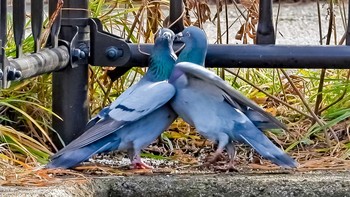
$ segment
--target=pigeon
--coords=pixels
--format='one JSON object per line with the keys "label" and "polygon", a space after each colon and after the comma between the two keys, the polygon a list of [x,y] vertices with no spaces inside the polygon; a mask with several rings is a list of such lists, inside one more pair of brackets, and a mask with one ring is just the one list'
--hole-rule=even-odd
{"label": "pigeon", "polygon": [[141,149],[144,148],[154,141],[177,117],[176,113],[172,109],[169,103],[170,99],[175,95],[175,88],[168,81],[174,67],[176,56],[172,48],[175,35],[170,29],[163,28],[159,30],[155,42],[150,58],[149,68],[146,73],[138,83],[130,87],[124,92],[109,106],[102,109],[99,114],[88,122],[85,132],[51,157],[51,161],[46,166],[46,168],[72,168],[87,160],[94,155],[100,153],[114,151],[126,151],[131,163],[135,169],[149,169],[153,167],[142,162],[140,155]]}
{"label": "pigeon", "polygon": [[236,90],[214,73],[204,68],[204,64],[207,50],[207,39],[205,33],[200,29],[196,27],[188,27],[176,35],[176,40],[183,42],[185,46],[178,57],[173,73],[169,81],[176,87],[176,94],[171,101],[171,105],[176,113],[185,121],[196,128],[200,134],[214,142],[218,143],[218,146],[213,157],[209,161],[209,163],[215,163],[225,148],[230,158],[230,166],[234,167],[235,149],[235,143],[239,142],[248,144],[256,150],[261,155],[265,158],[282,167],[289,168],[297,167],[297,162],[280,149],[269,140],[260,129],[269,128],[286,128],[284,125],[253,102]]}

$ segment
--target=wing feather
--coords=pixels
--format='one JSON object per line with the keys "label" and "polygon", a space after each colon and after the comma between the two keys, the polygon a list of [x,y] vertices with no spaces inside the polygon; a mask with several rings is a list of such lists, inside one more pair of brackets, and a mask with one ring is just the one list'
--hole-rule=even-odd
{"label": "wing feather", "polygon": [[80,136],[54,155],[54,157],[60,156],[63,152],[83,147],[96,141],[114,132],[126,125],[134,122],[142,118],[165,104],[173,97],[175,93],[175,89],[172,85],[165,81],[159,82],[153,82],[145,83],[132,91],[129,96],[122,100],[117,104],[111,105],[110,110],[107,116],[97,122],[89,128]]}
{"label": "wing feather", "polygon": [[180,62],[175,65],[175,67],[179,69],[187,75],[195,77],[203,80],[209,83],[215,84],[216,86],[220,88],[230,96],[235,102],[229,103],[233,104],[234,107],[238,106],[234,103],[236,102],[242,105],[246,106],[259,113],[264,117],[265,117],[273,123],[279,127],[285,130],[287,130],[286,126],[274,117],[269,113],[265,111],[259,106],[251,100],[247,98],[241,93],[233,88],[225,81],[220,78],[220,77],[208,70],[203,67],[193,63],[187,62]]}

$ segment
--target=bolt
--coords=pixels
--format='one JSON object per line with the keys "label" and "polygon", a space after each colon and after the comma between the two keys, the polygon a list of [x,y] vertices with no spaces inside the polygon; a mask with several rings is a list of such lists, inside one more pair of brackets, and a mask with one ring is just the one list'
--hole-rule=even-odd
{"label": "bolt", "polygon": [[85,59],[86,57],[86,55],[84,51],[80,51],[79,56],[81,59]]}
{"label": "bolt", "polygon": [[84,59],[88,56],[89,52],[89,48],[86,44],[82,43],[83,44],[80,44],[79,48],[82,52],[81,51],[80,56],[83,60]]}
{"label": "bolt", "polygon": [[89,49],[85,44],[83,45],[82,45],[78,48],[81,50],[85,53],[85,55],[89,54]]}
{"label": "bolt", "polygon": [[12,80],[10,81],[15,80],[17,80],[21,78],[22,76],[22,74],[20,70],[19,72],[16,68],[10,67],[7,69],[7,80]]}
{"label": "bolt", "polygon": [[22,75],[21,71],[16,70],[15,73],[15,78],[16,80],[21,78],[22,76]]}
{"label": "bolt", "polygon": [[108,48],[107,48],[105,53],[108,59],[113,60],[115,60],[123,55],[123,51],[118,49],[119,48],[114,47],[110,47]]}
{"label": "bolt", "polygon": [[83,51],[80,49],[76,48],[74,49],[73,50],[72,55],[74,60],[77,61],[75,60],[85,59],[87,56],[87,54]]}
{"label": "bolt", "polygon": [[81,50],[76,48],[74,50],[73,48],[72,56],[75,58],[80,59]]}
{"label": "bolt", "polygon": [[7,80],[14,80],[15,78],[15,73],[14,68],[8,68],[7,73]]}

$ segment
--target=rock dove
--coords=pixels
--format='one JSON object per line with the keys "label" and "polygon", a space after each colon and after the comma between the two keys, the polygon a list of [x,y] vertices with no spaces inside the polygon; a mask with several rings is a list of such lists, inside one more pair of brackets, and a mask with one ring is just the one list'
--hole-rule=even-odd
{"label": "rock dove", "polygon": [[[176,94],[170,104],[178,115],[191,125],[195,127],[201,135],[213,141],[218,143],[218,147],[213,157],[210,162],[214,163],[221,154],[225,147],[227,151],[230,159],[230,165],[233,165],[235,154],[234,142],[240,142],[247,143],[265,158],[270,160],[274,163],[283,167],[289,168],[297,166],[297,162],[273,144],[263,133],[259,128],[259,123],[271,123],[260,127],[262,128],[286,128],[283,124],[262,109],[256,104],[244,96],[215,74],[203,67],[207,49],[207,39],[205,33],[200,29],[196,27],[189,27],[177,35],[177,40],[182,41],[185,45],[178,58],[172,75],[169,81],[176,87]],[[249,119],[252,117],[253,121]]]}
{"label": "rock dove", "polygon": [[158,36],[155,41],[154,47],[150,57],[150,62],[149,69],[141,80],[136,84],[130,87],[109,106],[102,109],[100,113],[87,124],[86,131],[80,136],[51,157],[51,162],[46,165],[47,168],[71,168],[88,159],[95,154],[117,150],[122,151],[126,151],[134,168],[153,168],[141,161],[140,155],[141,149],[147,146],[159,136],[177,117],[169,104],[169,100],[175,95],[175,88],[168,81],[174,67],[176,56],[172,48],[173,42],[175,35],[171,30],[164,28],[159,31]]}

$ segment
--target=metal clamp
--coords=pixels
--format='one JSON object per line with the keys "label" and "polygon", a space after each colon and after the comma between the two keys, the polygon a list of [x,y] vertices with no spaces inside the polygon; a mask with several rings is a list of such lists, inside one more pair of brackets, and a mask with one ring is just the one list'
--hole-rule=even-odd
{"label": "metal clamp", "polygon": [[79,27],[77,26],[72,26],[75,31],[75,34],[71,41],[69,45],[70,53],[70,61],[73,69],[79,66],[79,64],[85,64],[85,66],[88,62],[89,50],[88,42],[87,44],[86,41],[83,41],[78,38],[79,32]]}
{"label": "metal clamp", "polygon": [[90,65],[107,66],[123,66],[128,63],[131,57],[130,47],[124,39],[104,31],[103,30],[100,20],[94,18],[89,20],[90,28],[90,41],[91,47],[89,61]]}
{"label": "metal clamp", "polygon": [[90,50],[89,43],[89,42],[90,41],[82,39],[85,37],[81,34],[85,34],[88,32],[84,32],[84,28],[88,26],[88,19],[86,18],[76,18],[70,19],[62,18],[61,20],[61,24],[62,26],[71,27],[74,34],[71,40],[66,44],[63,45],[66,45],[69,49],[70,57],[70,61],[72,68],[76,68],[80,65],[84,65],[88,64],[88,58]]}
{"label": "metal clamp", "polygon": [[2,68],[1,70],[0,68],[0,84],[2,88],[8,88],[10,85],[10,81],[13,81],[21,79],[22,75],[21,71],[18,70],[9,64],[9,60],[6,58],[5,53],[3,48],[1,48],[1,53],[0,57],[1,62],[0,64]]}

